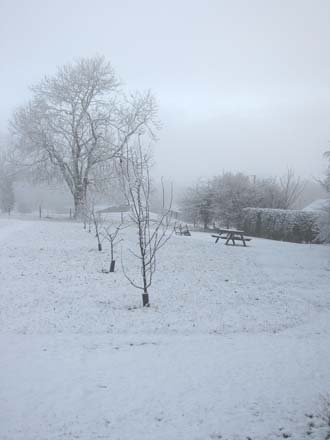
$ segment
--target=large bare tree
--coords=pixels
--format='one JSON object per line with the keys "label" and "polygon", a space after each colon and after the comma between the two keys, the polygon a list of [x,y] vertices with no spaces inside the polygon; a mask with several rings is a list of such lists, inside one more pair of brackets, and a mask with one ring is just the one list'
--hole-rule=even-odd
{"label": "large bare tree", "polygon": [[54,76],[46,77],[31,89],[33,96],[30,102],[16,111],[12,122],[13,132],[19,152],[25,163],[30,165],[39,179],[59,177],[65,181],[73,197],[75,212],[73,216],[77,217],[83,214],[88,188],[109,165],[110,161],[120,157],[123,147],[129,139],[142,132],[154,136],[157,110],[155,102],[150,92],[124,95],[118,80],[110,63],[100,56],[84,58],[59,68]]}

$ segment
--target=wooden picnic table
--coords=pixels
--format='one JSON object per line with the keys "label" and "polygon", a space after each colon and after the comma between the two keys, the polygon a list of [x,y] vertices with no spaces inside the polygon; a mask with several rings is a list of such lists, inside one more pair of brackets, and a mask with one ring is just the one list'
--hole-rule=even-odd
{"label": "wooden picnic table", "polygon": [[236,245],[235,241],[242,241],[244,246],[246,247],[246,242],[251,240],[252,239],[244,236],[244,231],[240,230],[232,229],[222,228],[218,230],[218,234],[212,234],[212,237],[216,238],[215,243],[216,243],[220,240],[218,239],[222,239],[226,240],[225,245],[229,245],[229,242],[232,241],[232,245]]}

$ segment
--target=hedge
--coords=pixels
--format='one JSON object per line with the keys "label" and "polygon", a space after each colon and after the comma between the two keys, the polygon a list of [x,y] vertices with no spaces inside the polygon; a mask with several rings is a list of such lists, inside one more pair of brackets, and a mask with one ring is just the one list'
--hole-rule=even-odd
{"label": "hedge", "polygon": [[243,211],[243,216],[242,229],[249,235],[265,238],[300,243],[308,243],[317,241],[317,237],[319,232],[318,223],[318,215],[314,212],[294,210],[271,209],[261,208],[245,208]]}

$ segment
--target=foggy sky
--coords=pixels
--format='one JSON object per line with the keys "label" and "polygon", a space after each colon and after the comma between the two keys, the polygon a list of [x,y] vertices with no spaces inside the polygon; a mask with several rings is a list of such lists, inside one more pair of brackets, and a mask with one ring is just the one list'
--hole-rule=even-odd
{"label": "foggy sky", "polygon": [[76,57],[103,54],[110,60],[117,73],[129,89],[151,89],[158,99],[162,126],[155,152],[158,173],[182,183],[199,176],[210,176],[226,170],[240,170],[249,174],[274,175],[284,173],[287,166],[294,167],[297,173],[308,178],[321,176],[326,164],[321,154],[330,147],[330,15],[330,1],[326,0],[198,0],[130,0],[55,0],[0,0],[0,39],[1,71],[0,127],[3,131],[14,107],[25,102],[30,97],[28,87],[46,74],[54,73],[57,66],[71,61]]}

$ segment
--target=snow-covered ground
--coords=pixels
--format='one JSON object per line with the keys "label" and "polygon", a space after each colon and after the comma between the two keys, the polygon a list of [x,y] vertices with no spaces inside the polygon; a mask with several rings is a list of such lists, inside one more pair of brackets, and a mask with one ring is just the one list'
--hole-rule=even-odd
{"label": "snow-covered ground", "polygon": [[[320,396],[330,392],[330,248],[326,246],[296,244],[254,239],[248,248],[217,245],[209,234],[193,233],[192,237],[174,236],[159,253],[158,268],[150,294],[151,308],[141,308],[140,292],[131,286],[122,273],[119,248],[116,274],[103,274],[102,269],[109,266],[109,253],[106,245],[103,252],[96,251],[96,239],[76,223],[10,219],[0,218],[0,440],[102,439],[117,440],[247,440],[288,438],[295,439],[324,439],[325,435],[316,416],[320,403]],[[132,276],[137,264],[125,248],[136,238],[133,229],[125,229],[123,247],[123,263]]]}

